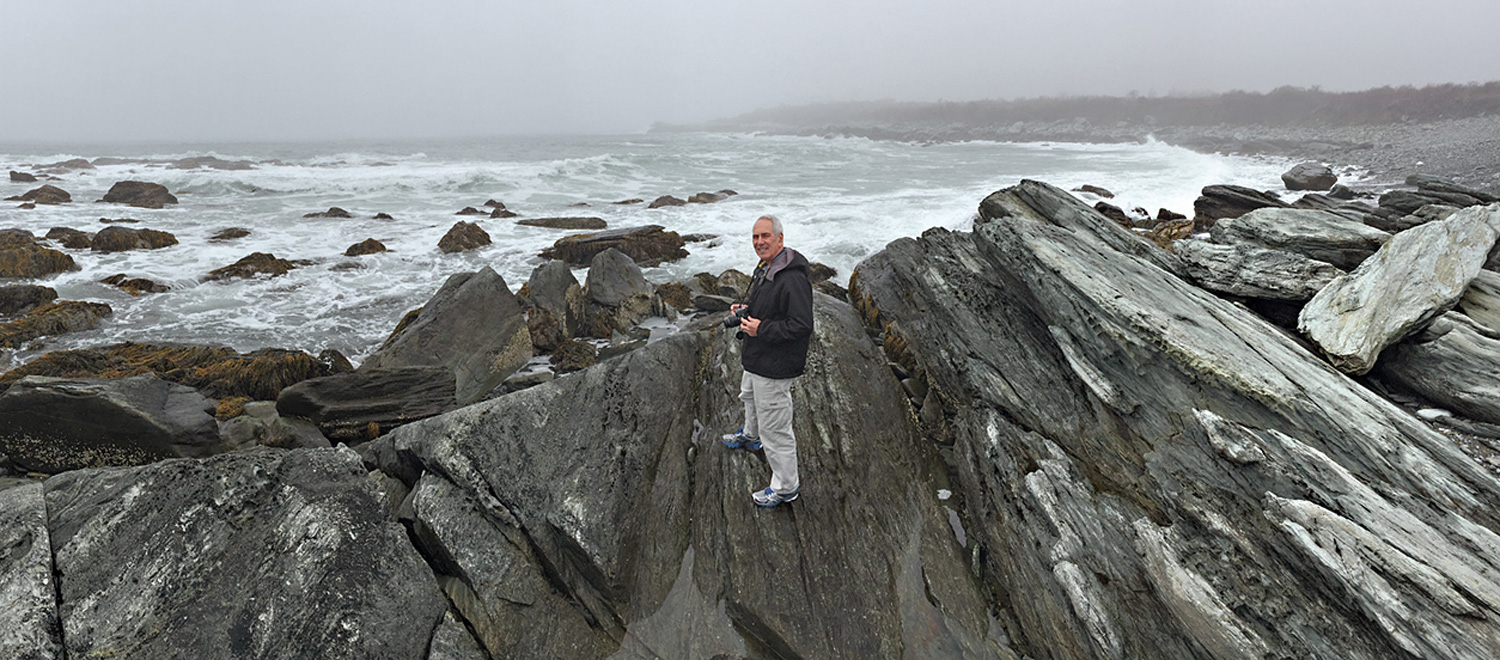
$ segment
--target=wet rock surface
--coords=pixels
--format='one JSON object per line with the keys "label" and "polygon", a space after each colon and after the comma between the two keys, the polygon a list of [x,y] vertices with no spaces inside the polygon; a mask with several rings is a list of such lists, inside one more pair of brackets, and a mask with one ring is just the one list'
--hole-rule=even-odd
{"label": "wet rock surface", "polygon": [[461,221],[453,225],[450,229],[440,240],[438,244],[439,249],[446,254],[471,250],[491,244],[491,236],[476,224]]}
{"label": "wet rock surface", "polygon": [[625,228],[565,237],[555,242],[553,247],[543,251],[540,256],[550,259],[559,259],[573,265],[588,265],[596,254],[611,248],[619,250],[644,267],[654,266],[667,261],[673,261],[686,257],[688,253],[683,247],[685,243],[678,233],[665,230],[661,225],[648,225],[643,227]]}
{"label": "wet rock surface", "polygon": [[[851,294],[905,369],[924,374],[931,387],[921,415],[950,451],[977,567],[1015,649],[1029,656],[1079,658],[1320,656],[1373,657],[1483,657],[1497,652],[1495,612],[1500,592],[1493,573],[1500,483],[1425,424],[1345,377],[1265,322],[1072,225],[1068,230],[1024,208],[979,224],[971,235],[931,229],[918,239],[900,239],[860,266]],[[1007,203],[1050,196],[1044,184],[1023,181]]]}
{"label": "wet rock surface", "polygon": [[52,556],[42,484],[33,483],[0,490],[0,547],[6,550],[0,554],[0,612],[0,657],[22,660],[53,660],[62,658],[62,633],[54,581]]}
{"label": "wet rock surface", "polygon": [[55,477],[45,484],[48,520],[58,581],[57,590],[68,657],[79,658],[113,654],[123,657],[412,659],[422,658],[446,605],[433,576],[400,527],[385,517],[380,494],[352,450],[338,449],[286,451],[260,448],[203,460],[173,460],[138,468],[77,471]]}
{"label": "wet rock surface", "polygon": [[548,217],[544,218],[529,218],[516,221],[517,225],[572,230],[601,230],[607,227],[606,221],[601,218],[593,217]]}
{"label": "wet rock surface", "polygon": [[103,320],[114,312],[108,304],[82,301],[54,301],[37,306],[21,316],[0,324],[0,348],[18,348],[27,342],[42,337],[82,331],[98,327]]}
{"label": "wet rock surface", "polygon": [[1338,178],[1328,166],[1321,163],[1311,162],[1305,162],[1295,166],[1281,175],[1281,179],[1288,190],[1300,190],[1323,191],[1329,190],[1337,183]]}
{"label": "wet rock surface", "polygon": [[133,229],[115,225],[104,228],[95,234],[91,243],[91,249],[98,252],[114,252],[138,249],[158,249],[178,244],[177,238],[168,232],[146,229]]}
{"label": "wet rock surface", "polygon": [[160,209],[169,204],[178,204],[178,199],[168,191],[166,187],[160,184],[137,181],[122,181],[114,184],[100,201],[108,203],[117,203],[141,208]]}
{"label": "wet rock surface", "polygon": [[53,205],[72,202],[71,196],[68,192],[56,186],[46,184],[22,194],[5,198],[8,201],[14,201],[31,202],[36,204]]}
{"label": "wet rock surface", "polygon": [[255,252],[228,266],[213,270],[205,277],[205,281],[218,281],[222,280],[251,278],[263,275],[270,277],[276,277],[285,274],[291,270],[297,268],[297,264],[289,260],[277,258],[274,254]]}
{"label": "wet rock surface", "polygon": [[72,257],[60,251],[42,246],[29,231],[17,229],[0,230],[0,278],[22,278],[33,279],[79,269]]}
{"label": "wet rock surface", "polygon": [[1200,240],[1180,240],[1173,243],[1174,252],[1181,258],[1186,275],[1198,285],[1215,292],[1250,298],[1277,300],[1304,301],[1310,299],[1327,284],[1345,272],[1333,265],[1291,252],[1247,244],[1222,245]]}
{"label": "wet rock surface", "polygon": [[17,284],[0,286],[0,317],[10,316],[24,313],[57,299],[58,295],[56,291],[49,286]]}
{"label": "wet rock surface", "polygon": [[1391,234],[1322,210],[1269,208],[1251,211],[1239,217],[1220,220],[1209,230],[1213,242],[1227,245],[1250,244],[1291,252],[1331,264],[1345,270],[1352,270],[1390,239]]}
{"label": "wet rock surface", "polygon": [[322,434],[333,441],[354,444],[370,440],[401,425],[443,413],[456,407],[453,370],[440,366],[411,366],[371,367],[362,364],[358,371],[304,380],[284,388],[276,398],[276,412],[283,417],[303,419],[313,423]]}

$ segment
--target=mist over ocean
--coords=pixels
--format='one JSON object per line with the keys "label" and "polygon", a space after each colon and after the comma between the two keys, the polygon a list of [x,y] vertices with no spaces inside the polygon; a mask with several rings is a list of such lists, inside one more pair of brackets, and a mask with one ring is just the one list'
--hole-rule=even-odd
{"label": "mist over ocean", "polygon": [[[788,245],[837,270],[842,285],[859,262],[896,238],[917,235],[929,227],[968,230],[977,203],[988,193],[1029,177],[1070,189],[1089,183],[1115,192],[1115,205],[1192,214],[1192,203],[1204,185],[1229,182],[1264,189],[1279,188],[1286,161],[1205,155],[1159,143],[1102,145],[974,142],[925,145],[864,140],[715,134],[627,135],[623,136],[514,137],[473,140],[117,145],[0,144],[0,169],[39,172],[40,166],[73,158],[114,157],[162,162],[103,165],[39,183],[0,182],[0,198],[50,182],[72,193],[74,203],[22,210],[7,202],[0,210],[0,228],[19,227],[41,236],[55,226],[98,232],[101,218],[140,220],[131,226],[172,232],[181,243],[170,248],[105,254],[66,249],[83,269],[37,282],[55,288],[62,299],[107,302],[115,311],[99,329],[44,339],[0,360],[17,365],[41,352],[126,341],[225,344],[243,352],[269,346],[310,351],[335,348],[357,362],[377,347],[405,312],[424,303],[450,274],[491,266],[516,291],[540,262],[536,253],[571,232],[515,225],[513,220],[454,214],[494,198],[523,217],[596,216],[618,229],[656,223],[683,234],[708,233],[720,238],[688,244],[689,258],[644,270],[654,283],[733,268],[748,272],[756,261],[747,241],[750,223],[761,214],[774,213],[786,221]],[[313,262],[275,279],[201,283],[205,274],[254,252]],[[156,211],[94,202],[119,180],[159,182],[178,196],[181,204]],[[437,241],[457,220],[477,221],[495,241],[485,248],[452,255],[438,251]],[[172,291],[135,298],[98,281],[119,272],[168,284]],[[740,194],[719,203],[647,210],[646,204],[660,195],[687,196],[727,188]],[[164,162],[198,155],[259,163],[250,170],[169,169]],[[346,247],[373,237],[392,251],[347,259]],[[251,230],[246,238],[212,243],[210,237],[231,226]],[[334,206],[350,211],[353,219],[303,218]],[[611,205],[632,197],[645,203]]]}

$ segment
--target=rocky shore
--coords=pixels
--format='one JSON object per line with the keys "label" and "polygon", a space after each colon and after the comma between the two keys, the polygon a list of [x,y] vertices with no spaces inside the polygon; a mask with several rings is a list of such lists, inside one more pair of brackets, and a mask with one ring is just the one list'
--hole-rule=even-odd
{"label": "rocky shore", "polygon": [[[720,323],[728,304],[743,297],[750,278],[734,270],[657,284],[643,278],[640,263],[676,259],[688,240],[657,224],[561,238],[517,293],[491,268],[454,274],[357,368],[335,353],[128,344],[49,353],[0,378],[0,632],[0,657],[394,658],[1034,658],[1495,657],[1500,654],[1500,371],[1500,196],[1460,181],[1416,173],[1380,196],[1333,188],[1332,172],[1314,166],[1287,173],[1287,187],[1313,187],[1296,201],[1238,186],[1207,186],[1190,216],[1111,208],[1102,188],[1074,194],[1030,180],[979,200],[972,232],[936,228],[891,244],[859,265],[845,291],[820,266],[808,370],[793,393],[804,486],[797,503],[761,511],[747,499],[768,477],[761,455],[725,450],[716,436],[738,422],[739,345]],[[106,310],[72,311],[42,287],[0,287],[7,318],[48,312],[71,320],[25,326],[43,334],[97,321]],[[35,236],[1,233],[17,264],[48,263]],[[148,249],[167,238],[138,232],[122,238],[126,249]],[[580,283],[567,263],[591,264]]]}

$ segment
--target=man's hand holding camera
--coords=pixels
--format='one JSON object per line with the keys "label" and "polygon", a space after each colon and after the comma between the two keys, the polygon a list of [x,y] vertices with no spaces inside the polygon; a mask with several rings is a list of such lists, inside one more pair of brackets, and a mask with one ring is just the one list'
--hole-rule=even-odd
{"label": "man's hand holding camera", "polygon": [[[743,304],[734,304],[730,306],[730,311],[732,315],[731,319],[737,319],[739,328],[751,337],[757,336],[758,330],[761,320],[748,316],[748,306]],[[726,318],[726,326],[733,327],[732,322]]]}

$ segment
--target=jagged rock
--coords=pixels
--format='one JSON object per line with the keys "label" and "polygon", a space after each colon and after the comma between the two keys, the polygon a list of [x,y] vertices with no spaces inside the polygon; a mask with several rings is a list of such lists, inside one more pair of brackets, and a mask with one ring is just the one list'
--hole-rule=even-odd
{"label": "jagged rock", "polygon": [[434,633],[425,660],[489,660],[489,656],[485,654],[466,626],[448,611]]}
{"label": "jagged rock", "polygon": [[1415,191],[1393,190],[1381,195],[1378,202],[1381,209],[1394,211],[1399,214],[1412,214],[1422,207],[1431,204],[1451,206],[1461,208],[1482,204],[1480,199],[1466,194],[1449,192],[1442,192],[1421,190]]}
{"label": "jagged rock", "polygon": [[11,228],[0,230],[0,278],[23,278],[34,279],[79,268],[70,256],[62,252],[40,245],[34,235],[27,230]]}
{"label": "jagged rock", "polygon": [[1345,272],[1332,265],[1295,253],[1248,244],[1221,245],[1199,240],[1179,240],[1173,243],[1173,251],[1180,257],[1188,278],[1206,289],[1220,293],[1249,298],[1277,300],[1304,301],[1311,299],[1319,290]]}
{"label": "jagged rock", "polygon": [[191,388],[148,376],[107,379],[78,379],[28,376],[19,380],[0,396],[0,452],[28,470],[51,473],[90,467],[142,464],[174,456],[204,457],[223,450],[212,413],[217,405]]}
{"label": "jagged rock", "polygon": [[360,256],[364,255],[380,253],[388,251],[385,245],[376,239],[370,238],[350,246],[343,254],[348,257]]}
{"label": "jagged rock", "polygon": [[[1490,270],[1481,270],[1470,283],[1457,305],[1457,309],[1469,318],[1495,332],[1500,332],[1500,274]],[[0,293],[2,299],[4,293]]]}
{"label": "jagged rock", "polygon": [[813,262],[809,268],[809,278],[810,282],[815,284],[819,282],[825,281],[837,276],[836,269],[821,263]]}
{"label": "jagged rock", "polygon": [[453,253],[470,250],[491,244],[491,236],[476,224],[460,221],[451,227],[449,231],[440,239],[438,246],[443,253]]}
{"label": "jagged rock", "polygon": [[125,291],[133,296],[137,296],[147,293],[161,293],[169,291],[170,287],[155,282],[145,278],[130,278],[125,274],[121,273],[104,278],[99,282],[113,286]]}
{"label": "jagged rock", "polygon": [[1167,222],[1177,222],[1187,220],[1187,216],[1177,213],[1165,208],[1159,208],[1155,219],[1158,223]]}
{"label": "jagged rock", "polygon": [[399,660],[425,658],[432,635],[447,606],[436,585],[432,571],[413,548],[401,526],[386,518],[381,493],[353,451],[343,448],[288,451],[262,448],[199,460],[173,460],[139,468],[79,471],[53,477],[45,486],[65,643],[69,657],[192,658],[212,660],[247,657]]}
{"label": "jagged rock", "polygon": [[600,338],[608,338],[618,331],[625,331],[651,314],[653,288],[645,279],[639,266],[620,250],[609,248],[594,257],[585,282],[583,293],[586,301],[577,330],[580,334]]}
{"label": "jagged rock", "polygon": [[135,181],[122,181],[114,184],[100,201],[110,203],[115,203],[144,208],[159,209],[168,204],[177,204],[178,200],[163,185],[154,183]]}
{"label": "jagged rock", "polygon": [[1092,194],[1105,199],[1110,199],[1114,198],[1114,194],[1107,189],[1089,184],[1085,184],[1072,190],[1075,192],[1082,192]]}
{"label": "jagged rock", "polygon": [[1286,207],[1287,204],[1274,195],[1241,186],[1231,185],[1210,185],[1202,189],[1202,195],[1194,201],[1195,219],[1204,228],[1211,227],[1216,221],[1227,218],[1236,218],[1256,209],[1268,207]]}
{"label": "jagged rock", "polygon": [[712,280],[713,285],[707,292],[742,301],[747,297],[752,280],[751,276],[734,269],[730,269],[723,272]]}
{"label": "jagged rock", "polygon": [[503,203],[493,199],[489,199],[481,206],[497,209],[505,209],[506,205]]}
{"label": "jagged rock", "polygon": [[360,366],[359,370],[413,366],[440,366],[449,369],[455,376],[455,396],[459,405],[466,405],[480,399],[528,361],[532,355],[532,343],[521,306],[504,281],[494,270],[486,267],[476,272],[453,274],[406,326],[395,331],[385,343]]}
{"label": "jagged rock", "polygon": [[17,196],[7,197],[5,201],[20,201],[48,205],[55,205],[71,202],[71,195],[66,191],[50,184],[46,184]]}
{"label": "jagged rock", "polygon": [[1480,325],[1462,314],[1450,312],[1439,317],[1424,330],[1389,348],[1381,355],[1378,371],[1380,377],[1466,418],[1500,425],[1500,333]]}
{"label": "jagged rock", "polygon": [[580,286],[570,267],[564,261],[552,260],[535,267],[519,295],[527,305],[548,309],[561,320],[565,319],[569,313],[568,294],[570,290]]}
{"label": "jagged rock", "polygon": [[[433,503],[413,516],[431,527],[417,539],[430,554],[451,558],[449,591],[473,596],[452,599],[493,657],[779,657],[788,658],[1015,657],[992,618],[928,476],[939,464],[912,425],[900,388],[848,306],[819,296],[808,369],[793,392],[802,481],[801,500],[775,510],[759,510],[749,502],[750,491],[765,487],[769,474],[759,455],[729,451],[700,437],[740,423],[738,345],[731,335],[678,334],[581,372],[398,429],[367,452],[390,474],[419,474],[414,491]],[[550,591],[539,588],[537,575],[554,575]],[[534,631],[555,628],[566,632],[544,637]]]}
{"label": "jagged rock", "polygon": [[414,366],[370,367],[368,362],[355,371],[301,381],[283,389],[276,399],[276,411],[280,416],[305,419],[315,424],[322,434],[333,441],[354,444],[370,440],[401,425],[448,411],[456,407],[454,370],[443,366]]}
{"label": "jagged rock", "polygon": [[685,282],[669,282],[657,286],[656,295],[665,303],[671,306],[678,311],[683,311],[693,306],[692,298],[694,293]]}
{"label": "jagged rock", "polygon": [[1095,204],[1093,208],[1101,214],[1124,227],[1131,228],[1137,226],[1137,223],[1120,208],[1106,202],[1101,201]]}
{"label": "jagged rock", "polygon": [[308,218],[332,218],[343,219],[352,218],[353,216],[350,212],[339,207],[330,207],[327,211],[321,212],[316,212],[305,214],[301,217]]}
{"label": "jagged rock", "polygon": [[594,233],[567,236],[555,242],[554,246],[543,251],[540,256],[550,259],[560,259],[574,265],[588,265],[597,253],[613,248],[623,252],[641,266],[654,266],[667,261],[673,261],[686,257],[688,253],[683,249],[684,241],[677,232],[665,231],[661,225],[649,225],[641,227],[617,229]]}
{"label": "jagged rock", "polygon": [[1305,162],[1297,165],[1281,175],[1281,179],[1288,190],[1298,191],[1302,190],[1323,191],[1330,190],[1337,182],[1338,178],[1328,166],[1315,162]]}
{"label": "jagged rock", "polygon": [[0,657],[22,660],[58,660],[63,659],[61,622],[58,611],[57,594],[53,584],[53,559],[42,483],[33,483],[0,490],[0,548],[7,549],[0,556],[0,596],[5,604],[0,609]]}
{"label": "jagged rock", "polygon": [[490,218],[497,219],[501,219],[518,217],[518,214],[505,208],[495,208],[489,215]]}
{"label": "jagged rock", "polygon": [[9,316],[24,313],[57,299],[58,295],[56,291],[49,287],[38,285],[7,285],[0,287],[0,316]]}
{"label": "jagged rock", "polygon": [[682,234],[681,236],[685,243],[707,242],[718,238],[718,236],[714,234],[702,233],[691,233],[689,234]]}
{"label": "jagged rock", "polygon": [[47,303],[30,310],[24,315],[0,325],[0,348],[18,348],[27,342],[40,337],[71,333],[96,328],[102,319],[112,314],[112,309],[108,304],[79,301],[60,301]]}
{"label": "jagged rock", "polygon": [[[1335,371],[1276,328],[1233,304],[1204,292],[1103,238],[1116,226],[1099,217],[1097,229],[1053,220],[1030,204],[964,233],[929,228],[919,239],[900,238],[858,266],[851,293],[866,320],[886,330],[885,347],[932,385],[922,412],[936,441],[946,445],[974,568],[995,599],[992,609],[1017,655],[1048,658],[1489,657],[1500,647],[1500,579],[1493,574],[1500,482],[1423,422]],[[1066,193],[1033,181],[993,198],[1020,206],[1042,196],[1065,202]]]}
{"label": "jagged rock", "polygon": [[378,212],[371,218],[378,220],[394,220],[393,216],[387,213],[383,212]]}
{"label": "jagged rock", "polygon": [[134,229],[118,226],[109,226],[96,233],[91,244],[91,250],[98,252],[114,252],[138,249],[157,249],[178,244],[176,237],[167,232],[148,229]]}
{"label": "jagged rock", "polygon": [[313,356],[301,351],[267,348],[243,354],[222,346],[158,345],[125,342],[102,347],[49,352],[0,376],[0,387],[4,387],[28,375],[76,378],[114,378],[154,373],[165,380],[196,388],[212,397],[243,397],[249,400],[272,400],[286,386],[305,379],[327,375],[349,369],[346,359],[341,366],[333,356]]}
{"label": "jagged rock", "polygon": [[1310,300],[1300,313],[1298,328],[1322,350],[1339,370],[1358,375],[1370,371],[1382,350],[1423,327],[1431,319],[1454,306],[1480,270],[1500,231],[1500,207],[1473,207],[1438,222],[1431,223],[1397,234],[1370,259],[1343,278],[1336,279]]}
{"label": "jagged rock", "polygon": [[534,352],[538,354],[544,354],[552,352],[569,337],[565,327],[565,319],[560,317],[557,313],[546,307],[534,306],[525,310],[528,331],[530,335]]}
{"label": "jagged rock", "polygon": [[221,230],[214,235],[208,240],[215,241],[226,241],[246,237],[251,234],[250,230],[238,227],[231,227]]}
{"label": "jagged rock", "polygon": [[92,247],[92,238],[87,232],[65,227],[54,227],[47,232],[45,237],[68,249],[87,249]]}
{"label": "jagged rock", "polygon": [[[1039,221],[1043,219],[1064,228],[1089,231],[1095,237],[1106,242],[1114,249],[1143,258],[1173,273],[1181,274],[1181,265],[1176,257],[1169,252],[1157,249],[1129,230],[1110,222],[1096,211],[1070,195],[1056,196],[1052,187],[1032,181],[1033,185],[1020,186],[995,193],[981,201],[979,205],[979,219],[983,221],[1002,220],[1015,213],[1034,213],[1030,219]],[[1013,198],[1024,200],[1020,205]]]}
{"label": "jagged rock", "polygon": [[489,212],[484,211],[471,207],[465,207],[455,214],[457,215],[489,215]]}
{"label": "jagged rock", "polygon": [[260,275],[275,277],[283,275],[298,266],[292,261],[277,258],[273,254],[256,252],[243,258],[232,265],[213,270],[205,277],[205,281],[219,281],[240,278],[251,278]]}
{"label": "jagged rock", "polygon": [[1353,269],[1390,239],[1390,234],[1334,214],[1319,210],[1268,208],[1255,210],[1236,218],[1222,219],[1210,229],[1210,236],[1215,243],[1227,245],[1250,244],[1296,253],[1348,270]]}
{"label": "jagged rock", "polygon": [[33,174],[11,170],[9,172],[9,180],[14,183],[29,183],[37,181],[37,177]]}
{"label": "jagged rock", "polygon": [[603,219],[595,217],[551,217],[547,218],[531,218],[515,221],[519,225],[570,230],[595,230],[607,228],[607,223]]}
{"label": "jagged rock", "polygon": [[1354,200],[1357,196],[1354,190],[1343,184],[1335,184],[1328,192],[1329,197],[1340,200]]}
{"label": "jagged rock", "polygon": [[676,206],[685,206],[688,202],[670,195],[664,195],[654,200],[648,205],[648,209]]}

